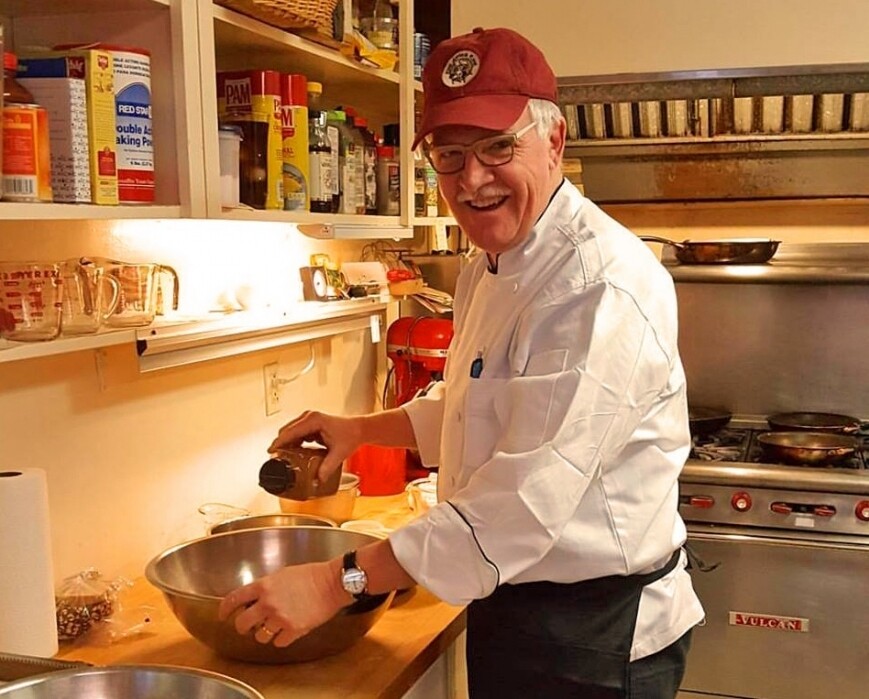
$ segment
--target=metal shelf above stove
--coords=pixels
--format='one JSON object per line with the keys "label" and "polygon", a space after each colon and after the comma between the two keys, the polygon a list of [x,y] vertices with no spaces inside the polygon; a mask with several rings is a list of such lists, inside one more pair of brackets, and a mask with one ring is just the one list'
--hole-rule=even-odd
{"label": "metal shelf above stove", "polygon": [[869,180],[865,175],[869,158],[869,63],[831,65],[781,66],[762,68],[560,77],[557,96],[567,123],[566,159],[581,160],[583,186],[587,195],[598,203],[860,197],[869,196]]}
{"label": "metal shelf above stove", "polygon": [[782,243],[773,259],[765,264],[722,265],[682,264],[676,260],[672,247],[665,245],[662,254],[662,262],[677,282],[699,283],[775,284],[819,284],[860,285],[869,284],[869,243],[838,243],[796,244]]}

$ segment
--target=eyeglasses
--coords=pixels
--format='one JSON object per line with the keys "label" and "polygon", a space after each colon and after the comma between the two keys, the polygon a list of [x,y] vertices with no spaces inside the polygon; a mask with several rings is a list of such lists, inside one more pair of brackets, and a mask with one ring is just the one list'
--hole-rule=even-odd
{"label": "eyeglasses", "polygon": [[507,164],[512,160],[516,143],[537,124],[536,119],[514,133],[505,133],[480,139],[470,144],[464,145],[457,144],[453,145],[433,146],[427,142],[423,142],[423,147],[425,154],[435,171],[439,174],[453,174],[463,169],[467,152],[472,151],[481,164],[492,167]]}

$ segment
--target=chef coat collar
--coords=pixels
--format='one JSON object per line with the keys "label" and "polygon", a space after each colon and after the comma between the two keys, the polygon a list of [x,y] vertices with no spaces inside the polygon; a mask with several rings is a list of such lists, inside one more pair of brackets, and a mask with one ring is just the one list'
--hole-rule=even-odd
{"label": "chef coat collar", "polygon": [[500,279],[504,279],[521,273],[525,266],[524,262],[525,258],[535,253],[545,238],[542,234],[549,226],[553,218],[558,218],[570,205],[572,198],[569,194],[573,188],[566,186],[566,178],[561,181],[552,194],[549,201],[537,220],[523,243],[516,247],[499,254],[495,260],[494,269],[492,264],[488,263],[488,271]]}

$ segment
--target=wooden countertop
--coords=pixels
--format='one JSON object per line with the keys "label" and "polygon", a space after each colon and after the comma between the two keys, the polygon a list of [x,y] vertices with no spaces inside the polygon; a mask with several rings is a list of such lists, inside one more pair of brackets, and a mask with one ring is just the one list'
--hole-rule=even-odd
{"label": "wooden countertop", "polygon": [[[163,664],[199,668],[224,674],[246,682],[270,699],[383,698],[400,698],[460,634],[465,625],[463,608],[447,605],[419,586],[397,596],[391,607],[362,639],[349,649],[337,655],[312,662],[280,665],[257,665],[222,658],[187,633],[169,609],[159,592],[143,579],[136,581],[132,589],[124,593],[121,602],[128,611],[140,605],[151,605],[157,609],[146,633],[108,645],[97,645],[86,636],[73,644],[61,646],[57,659],[84,661],[96,665],[125,664]],[[398,526],[412,517],[403,495],[359,498],[354,511],[354,518],[374,519],[389,527]]]}

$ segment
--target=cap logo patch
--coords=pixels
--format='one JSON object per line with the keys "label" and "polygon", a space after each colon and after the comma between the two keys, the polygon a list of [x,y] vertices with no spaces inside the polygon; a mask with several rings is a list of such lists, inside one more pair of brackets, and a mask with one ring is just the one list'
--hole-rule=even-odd
{"label": "cap logo patch", "polygon": [[457,52],[449,59],[444,68],[442,75],[442,80],[445,85],[449,87],[458,87],[466,85],[475,77],[479,70],[480,66],[480,59],[478,55],[472,51],[468,50],[463,50]]}

